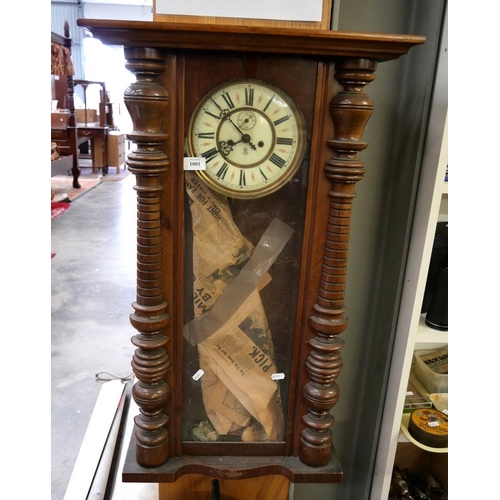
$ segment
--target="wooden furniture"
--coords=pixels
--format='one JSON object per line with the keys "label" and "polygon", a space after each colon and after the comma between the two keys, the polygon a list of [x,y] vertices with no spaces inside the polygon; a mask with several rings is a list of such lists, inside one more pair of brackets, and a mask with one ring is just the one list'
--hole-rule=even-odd
{"label": "wooden furniture", "polygon": [[[336,380],[343,366],[340,351],[345,343],[338,337],[348,326],[344,298],[351,212],[356,183],[364,177],[365,164],[356,156],[369,145],[361,139],[363,130],[373,111],[373,103],[364,88],[374,79],[377,63],[404,56],[412,46],[425,42],[423,37],[342,32],[237,27],[175,23],[137,22],[81,19],[77,22],[106,44],[125,46],[126,65],[138,78],[125,92],[125,101],[135,128],[127,137],[138,145],[126,162],[137,181],[138,206],[137,217],[137,296],[130,322],[138,332],[131,341],[137,348],[131,363],[138,381],[134,386],[133,397],[141,409],[123,472],[123,481],[171,483],[190,472],[223,479],[246,479],[264,475],[281,475],[294,482],[339,483],[343,473],[332,443],[333,409],[340,395]],[[294,227],[294,236],[286,250],[273,264],[271,281],[261,293],[269,314],[277,361],[281,400],[284,408],[285,430],[282,438],[260,442],[225,440],[197,443],[185,428],[199,409],[194,405],[200,401],[200,385],[195,377],[196,355],[181,333],[206,294],[192,287],[190,215],[186,207],[194,201],[185,191],[185,186],[202,205],[205,201],[201,183],[183,172],[185,139],[189,121],[198,102],[218,84],[238,78],[252,78],[268,81],[285,90],[303,111],[306,120],[308,149],[297,175],[276,193],[257,200],[230,200],[230,207],[236,224],[255,246],[265,227],[263,222],[278,216]],[[254,350],[247,353],[260,367],[273,365],[263,353]],[[228,108],[232,99],[259,99],[249,93],[227,96]],[[207,205],[215,220],[220,214]]]}
{"label": "wooden furniture", "polygon": [[[109,101],[105,83],[100,81],[80,80],[74,80],[75,86],[79,85],[82,86],[84,93],[84,108],[81,113],[83,118],[82,120],[78,119],[78,123],[82,123],[86,126],[97,123],[101,128],[106,126],[113,130],[114,127],[112,105]],[[98,118],[96,121],[94,114],[87,114],[88,109],[87,102],[87,90],[90,85],[96,85],[100,86],[99,93]]]}
{"label": "wooden furniture", "polygon": [[52,53],[51,66],[51,74],[57,77],[64,77],[67,91],[66,97],[67,111],[67,116],[59,117],[51,127],[51,141],[56,143],[60,154],[66,156],[72,156],[73,188],[81,188],[78,180],[80,175],[78,163],[78,135],[75,110],[74,105],[74,83],[73,78],[74,70],[71,61],[71,45],[72,41],[70,37],[69,24],[65,20],[64,27],[64,37],[55,33],[51,33],[51,49]]}
{"label": "wooden furniture", "polygon": [[[108,160],[107,155],[109,131],[114,128],[112,106],[108,99],[105,83],[100,81],[80,80],[74,80],[75,86],[79,85],[83,87],[84,95],[84,108],[79,114],[82,119],[77,121],[78,127],[78,136],[80,141],[86,140],[90,140],[91,149],[92,171],[94,174],[100,168],[105,176],[108,171]],[[99,93],[99,111],[98,116],[88,110],[86,94],[87,94],[87,88],[91,85],[96,85],[100,86]]]}
{"label": "wooden furniture", "polygon": [[91,150],[90,155],[92,162],[92,173],[95,173],[98,169],[102,169],[104,175],[106,175],[108,170],[107,153],[107,148],[108,134],[109,130],[107,126],[102,127],[97,124],[93,125],[89,124],[90,125],[78,125],[78,137],[80,142],[90,141]]}
{"label": "wooden furniture", "polygon": [[269,475],[247,479],[221,479],[219,482],[220,497],[212,497],[212,481],[209,477],[198,474],[191,474],[187,476],[184,476],[174,483],[160,483],[159,488],[159,499],[191,500],[198,499],[209,499],[213,498],[247,500],[263,499],[276,500],[289,500],[289,483],[285,477],[277,475]]}
{"label": "wooden furniture", "polygon": [[116,173],[119,174],[121,165],[123,165],[125,161],[125,135],[118,131],[110,131],[108,135],[107,160],[108,166],[116,166]]}

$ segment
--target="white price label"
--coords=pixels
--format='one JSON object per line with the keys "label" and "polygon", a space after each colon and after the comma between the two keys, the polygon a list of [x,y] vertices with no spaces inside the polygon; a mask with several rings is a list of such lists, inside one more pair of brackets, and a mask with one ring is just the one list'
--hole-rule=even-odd
{"label": "white price label", "polygon": [[281,380],[285,378],[285,374],[283,373],[276,373],[271,375],[272,380]]}
{"label": "white price label", "polygon": [[204,371],[201,369],[200,369],[193,375],[192,379],[196,381],[198,380],[204,375]]}
{"label": "white price label", "polygon": [[201,157],[185,157],[184,160],[184,169],[185,171],[202,170],[206,170],[206,167],[205,158]]}

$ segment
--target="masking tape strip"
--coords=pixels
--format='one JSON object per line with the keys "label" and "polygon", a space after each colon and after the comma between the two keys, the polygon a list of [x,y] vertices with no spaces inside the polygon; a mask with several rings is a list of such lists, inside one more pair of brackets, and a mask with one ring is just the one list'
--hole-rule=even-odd
{"label": "masking tape strip", "polygon": [[294,232],[288,225],[275,218],[268,227],[261,238],[250,259],[235,278],[225,289],[210,311],[193,319],[183,327],[183,336],[194,346],[208,338],[222,327],[234,314],[243,303],[256,288],[262,278],[272,265]]}

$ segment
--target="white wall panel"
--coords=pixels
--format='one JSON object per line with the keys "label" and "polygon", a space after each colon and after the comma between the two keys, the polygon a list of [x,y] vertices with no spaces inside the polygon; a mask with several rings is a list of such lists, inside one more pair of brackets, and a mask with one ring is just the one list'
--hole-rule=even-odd
{"label": "white wall panel", "polygon": [[90,3],[84,2],[84,17],[90,19],[110,19],[129,20],[152,21],[153,17],[151,5],[128,5],[116,3],[117,4],[97,3]]}

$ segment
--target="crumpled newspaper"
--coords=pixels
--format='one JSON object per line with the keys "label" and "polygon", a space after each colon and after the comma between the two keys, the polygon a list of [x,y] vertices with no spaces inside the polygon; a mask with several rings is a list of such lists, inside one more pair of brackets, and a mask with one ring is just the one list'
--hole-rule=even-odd
{"label": "crumpled newspaper", "polygon": [[186,172],[186,190],[189,198],[193,229],[194,319],[184,326],[184,335],[191,344],[198,346],[199,362],[203,375],[200,379],[205,411],[218,436],[240,432],[243,441],[282,440],[285,435],[278,383],[272,377],[278,371],[274,361],[274,351],[271,333],[259,291],[271,279],[267,271],[288,241],[294,230],[275,218],[255,248],[241,233],[233,220],[227,198],[210,190],[195,173]]}

